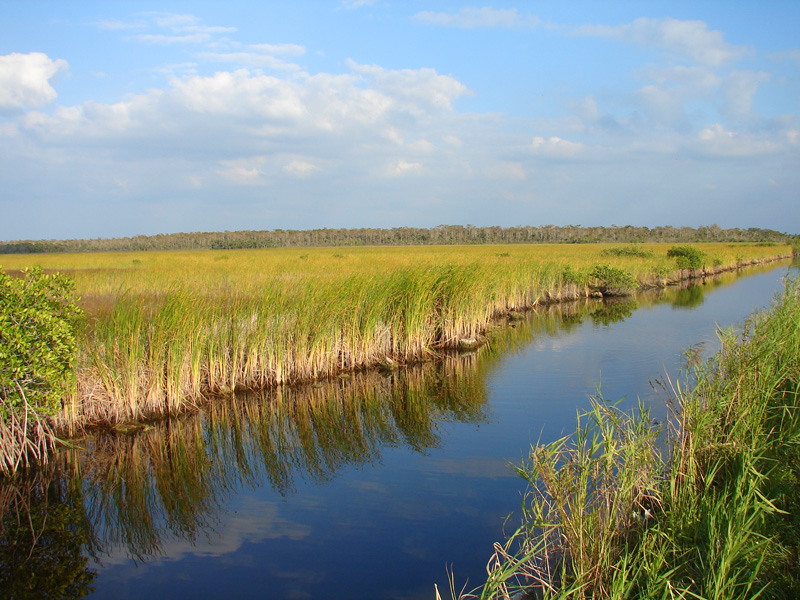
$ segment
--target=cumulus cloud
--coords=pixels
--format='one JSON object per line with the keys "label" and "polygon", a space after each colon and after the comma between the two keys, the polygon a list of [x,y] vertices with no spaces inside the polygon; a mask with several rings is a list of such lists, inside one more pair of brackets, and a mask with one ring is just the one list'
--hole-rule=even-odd
{"label": "cumulus cloud", "polygon": [[302,91],[298,85],[275,77],[251,72],[246,69],[238,69],[232,72],[220,71],[209,77],[196,76],[183,80],[174,80],[170,95],[173,101],[194,112],[220,114],[234,114],[255,119],[260,117],[281,121],[294,120],[303,116],[306,110],[300,97]]}
{"label": "cumulus cloud", "polygon": [[725,41],[722,32],[717,30],[709,30],[706,22],[695,20],[680,20],[672,18],[648,18],[642,17],[629,24],[616,26],[598,25],[585,25],[574,30],[574,34],[610,38],[647,47],[660,49],[702,65],[717,66],[743,57],[753,52],[751,47],[732,45]]}
{"label": "cumulus cloud", "polygon": [[355,73],[365,78],[377,89],[401,101],[408,107],[422,106],[439,109],[451,110],[453,101],[459,98],[470,94],[469,88],[451,76],[441,75],[431,68],[390,70],[376,65],[362,65],[350,60],[346,63]]}
{"label": "cumulus cloud", "polygon": [[0,110],[15,110],[41,107],[56,99],[57,93],[50,83],[57,74],[68,70],[68,63],[61,59],[53,60],[44,53],[33,52],[28,54],[12,53],[0,57]]}
{"label": "cumulus cloud", "polygon": [[449,13],[429,11],[422,11],[414,15],[415,20],[429,24],[461,28],[532,27],[538,26],[540,22],[537,16],[520,14],[516,9],[496,9],[489,7],[466,7],[455,13]]}

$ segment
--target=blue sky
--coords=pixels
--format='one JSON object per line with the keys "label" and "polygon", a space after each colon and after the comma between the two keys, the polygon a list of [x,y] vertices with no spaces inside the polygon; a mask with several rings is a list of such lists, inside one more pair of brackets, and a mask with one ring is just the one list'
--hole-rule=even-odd
{"label": "blue sky", "polygon": [[505,2],[492,4],[424,1],[81,2],[5,0],[0,11],[0,240],[110,237],[189,231],[459,225],[602,225],[762,227],[800,234],[800,2]]}

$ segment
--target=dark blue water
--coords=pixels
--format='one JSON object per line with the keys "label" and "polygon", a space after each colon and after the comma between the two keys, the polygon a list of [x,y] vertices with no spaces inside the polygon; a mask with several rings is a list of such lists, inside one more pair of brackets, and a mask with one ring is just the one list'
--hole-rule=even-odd
{"label": "dark blue water", "polygon": [[[81,552],[95,554],[83,568],[95,589],[90,598],[329,598],[366,599],[433,598],[434,584],[447,591],[446,568],[452,568],[459,587],[469,578],[469,589],[481,583],[493,543],[515,528],[515,517],[503,524],[518,508],[525,485],[512,471],[537,440],[550,441],[574,429],[576,411],[589,406],[588,397],[601,389],[605,398],[633,405],[642,397],[658,414],[664,407],[652,384],[656,379],[679,378],[685,349],[694,346],[710,356],[718,347],[717,329],[739,325],[754,310],[768,306],[791,268],[786,265],[746,274],[725,285],[712,284],[609,308],[595,302],[574,310],[559,306],[543,316],[532,315],[477,354],[389,376],[368,375],[361,381],[339,381],[311,392],[302,412],[292,408],[292,391],[280,403],[268,394],[227,414],[224,408],[167,429],[162,425],[137,440],[94,441],[97,457],[72,455],[64,464],[83,477],[79,497],[69,500],[94,537]],[[111,450],[124,447],[123,460]]]}

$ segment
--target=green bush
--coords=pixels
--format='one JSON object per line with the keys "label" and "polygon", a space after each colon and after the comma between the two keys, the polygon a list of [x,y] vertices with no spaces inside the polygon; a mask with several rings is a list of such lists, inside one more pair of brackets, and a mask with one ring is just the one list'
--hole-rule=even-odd
{"label": "green bush", "polygon": [[72,294],[73,282],[62,274],[44,274],[40,268],[24,271],[22,278],[15,278],[0,270],[0,470],[14,471],[30,452],[42,459],[42,451],[53,444],[52,433],[41,418],[54,414],[58,409],[62,398],[73,382],[72,364],[76,353],[75,328],[82,314]]}
{"label": "green bush", "polygon": [[589,274],[597,283],[596,287],[601,290],[604,294],[624,294],[629,292],[638,287],[638,283],[634,277],[628,272],[621,268],[605,264],[598,264],[593,266]]}
{"label": "green bush", "polygon": [[681,246],[674,246],[668,250],[667,255],[676,259],[677,266],[681,269],[688,269],[695,270],[704,267],[705,252],[694,246],[687,245]]}
{"label": "green bush", "polygon": [[565,285],[574,285],[583,286],[587,284],[588,277],[583,273],[575,269],[569,265],[568,265],[563,268],[562,275],[562,280]]}
{"label": "green bush", "polygon": [[601,251],[601,255],[608,256],[614,256],[637,257],[648,258],[652,257],[656,254],[651,250],[631,245],[633,246],[606,248]]}

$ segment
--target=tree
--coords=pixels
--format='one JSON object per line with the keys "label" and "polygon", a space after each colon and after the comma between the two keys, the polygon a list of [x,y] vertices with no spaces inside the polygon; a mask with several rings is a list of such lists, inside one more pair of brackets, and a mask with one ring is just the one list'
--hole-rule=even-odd
{"label": "tree", "polygon": [[16,278],[0,270],[0,471],[11,472],[28,463],[29,459],[45,460],[47,453],[54,443],[55,437],[47,419],[59,409],[61,400],[74,382],[72,368],[77,346],[75,330],[82,314],[72,293],[74,285],[71,279],[60,274],[46,274],[39,268],[23,271],[22,277]]}

